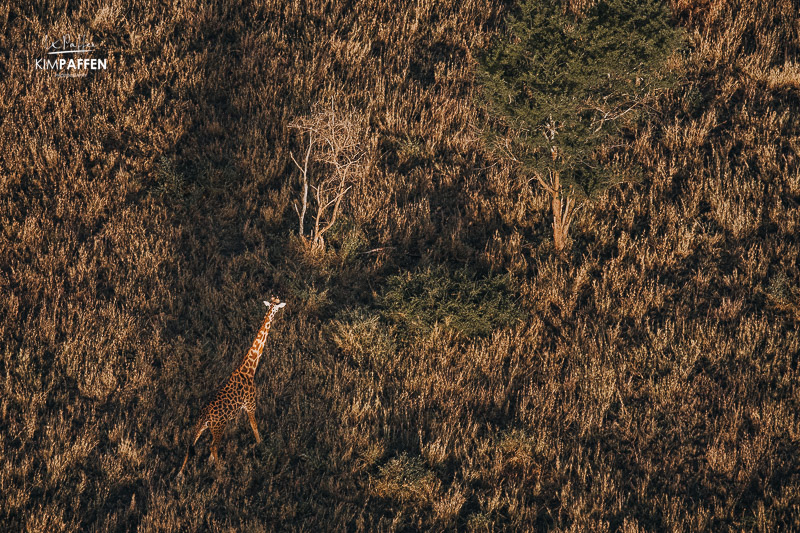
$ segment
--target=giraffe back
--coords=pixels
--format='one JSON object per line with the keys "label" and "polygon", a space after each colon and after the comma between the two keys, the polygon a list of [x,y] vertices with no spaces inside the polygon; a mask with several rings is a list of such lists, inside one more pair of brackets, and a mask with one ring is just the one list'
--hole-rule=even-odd
{"label": "giraffe back", "polygon": [[232,374],[218,391],[213,399],[206,407],[203,418],[207,418],[210,422],[209,427],[225,424],[237,415],[242,408],[255,403],[256,392],[252,376],[237,371]]}

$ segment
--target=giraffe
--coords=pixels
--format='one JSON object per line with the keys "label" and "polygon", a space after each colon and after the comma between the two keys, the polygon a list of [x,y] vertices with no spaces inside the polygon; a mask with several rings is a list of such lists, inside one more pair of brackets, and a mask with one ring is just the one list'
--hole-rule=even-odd
{"label": "giraffe", "polygon": [[263,323],[251,347],[240,363],[217,393],[213,400],[204,408],[198,421],[194,428],[193,440],[178,474],[180,478],[190,456],[193,452],[195,445],[201,435],[206,429],[210,430],[213,438],[211,446],[211,451],[215,464],[219,464],[217,445],[228,422],[238,414],[243,408],[246,412],[257,443],[261,442],[255,418],[256,396],[254,382],[254,375],[260,359],[273,320],[277,312],[287,304],[274,297],[269,301],[262,302],[269,308]]}

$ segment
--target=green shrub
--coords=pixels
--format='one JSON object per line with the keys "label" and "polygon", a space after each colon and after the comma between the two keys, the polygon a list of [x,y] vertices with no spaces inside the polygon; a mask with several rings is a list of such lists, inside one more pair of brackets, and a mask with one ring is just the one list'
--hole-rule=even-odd
{"label": "green shrub", "polygon": [[437,266],[389,277],[387,289],[380,299],[383,317],[412,333],[424,334],[436,325],[459,333],[467,337],[486,336],[499,327],[507,326],[524,316],[513,295],[513,284],[509,275],[498,275],[480,278],[465,268],[452,271],[442,266]]}

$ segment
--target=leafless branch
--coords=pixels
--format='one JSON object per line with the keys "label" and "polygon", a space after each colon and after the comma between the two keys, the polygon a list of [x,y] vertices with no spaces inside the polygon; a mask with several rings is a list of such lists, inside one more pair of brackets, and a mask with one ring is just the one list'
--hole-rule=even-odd
{"label": "leafless branch", "polygon": [[307,209],[308,187],[309,189],[308,176],[308,168],[310,155],[313,147],[313,138],[309,134],[309,144],[306,153],[303,166],[301,167],[300,165],[295,159],[292,153],[290,151],[290,157],[294,163],[302,173],[303,185],[302,208],[298,210],[298,206],[296,202],[294,204],[295,211],[297,212],[299,219],[299,235],[304,237],[304,220]]}
{"label": "leafless branch", "polygon": [[[361,148],[364,134],[363,120],[353,112],[341,113],[331,104],[306,117],[297,118],[290,126],[309,135],[309,145],[306,155],[306,164],[303,168],[294,161],[303,174],[303,208],[302,212],[295,204],[295,209],[301,219],[301,236],[302,234],[302,221],[307,203],[308,187],[313,188],[316,211],[313,216],[314,224],[311,235],[312,250],[317,251],[324,249],[324,234],[334,226],[341,211],[342,201],[352,187],[351,183],[356,172],[360,167],[364,152]],[[314,181],[307,173],[309,156],[320,165],[325,173]]]}

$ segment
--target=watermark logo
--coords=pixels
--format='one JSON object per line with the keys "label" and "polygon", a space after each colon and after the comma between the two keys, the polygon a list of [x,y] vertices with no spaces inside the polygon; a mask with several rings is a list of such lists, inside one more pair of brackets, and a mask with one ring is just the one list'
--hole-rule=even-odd
{"label": "watermark logo", "polygon": [[87,56],[96,50],[96,46],[88,37],[78,37],[74,39],[69,35],[65,35],[57,40],[52,40],[48,37],[47,42],[50,44],[46,52],[46,57],[35,59],[35,69],[49,71],[56,77],[85,77],[91,70],[107,70],[107,60]]}

